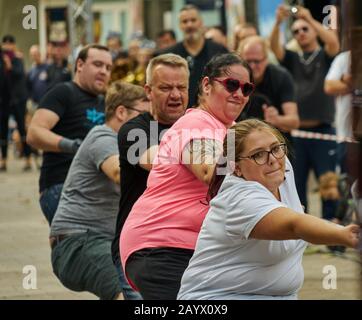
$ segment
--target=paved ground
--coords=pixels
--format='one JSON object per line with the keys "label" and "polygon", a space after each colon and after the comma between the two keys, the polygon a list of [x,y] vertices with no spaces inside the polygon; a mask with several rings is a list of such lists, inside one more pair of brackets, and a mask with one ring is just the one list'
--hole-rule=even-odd
{"label": "paved ground", "polygon": [[[26,173],[21,172],[22,162],[14,159],[8,166],[8,173],[0,173],[0,299],[42,299],[46,300],[61,299],[97,299],[94,295],[86,293],[76,293],[64,288],[52,272],[50,261],[50,249],[48,243],[48,226],[40,211],[38,203],[38,172],[34,170]],[[343,258],[332,256],[326,253],[320,253],[306,254],[304,258],[305,280],[304,285],[299,295],[300,299],[361,299],[361,270],[357,258],[351,250]],[[327,266],[334,266],[337,273],[337,289],[323,289],[323,278],[334,271],[330,269],[322,270]],[[27,266],[35,267],[37,277],[36,289],[24,289],[24,282],[30,274],[29,270],[23,269]],[[318,199],[317,195],[312,195],[312,207],[314,211],[318,210]],[[324,250],[324,246],[312,248]],[[327,285],[332,283],[324,280]],[[30,282],[25,281],[25,285]]]}

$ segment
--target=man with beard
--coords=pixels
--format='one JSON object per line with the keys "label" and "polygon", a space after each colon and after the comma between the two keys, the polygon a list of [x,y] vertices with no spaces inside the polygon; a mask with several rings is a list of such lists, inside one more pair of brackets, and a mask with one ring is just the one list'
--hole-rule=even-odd
{"label": "man with beard", "polygon": [[90,45],[81,50],[76,61],[75,76],[72,82],[60,83],[46,93],[40,102],[38,108],[33,117],[28,131],[27,142],[33,147],[44,151],[39,183],[40,187],[40,205],[44,214],[50,225],[57,208],[64,182],[73,158],[81,142],[93,127],[104,123],[104,95],[109,80],[112,64],[112,59],[108,48],[98,45]]}
{"label": "man with beard", "polygon": [[192,107],[195,103],[196,99],[196,90],[205,65],[213,56],[229,52],[224,46],[216,43],[209,39],[205,39],[203,21],[198,8],[193,5],[186,5],[180,10],[179,19],[179,26],[184,35],[183,41],[179,42],[175,45],[164,50],[158,53],[174,53],[186,59],[190,71],[189,84],[189,102],[188,107]]}

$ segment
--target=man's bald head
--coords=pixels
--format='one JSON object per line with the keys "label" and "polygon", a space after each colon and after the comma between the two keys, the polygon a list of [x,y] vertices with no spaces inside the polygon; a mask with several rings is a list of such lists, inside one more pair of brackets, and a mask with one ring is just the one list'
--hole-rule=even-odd
{"label": "man's bald head", "polygon": [[36,64],[40,64],[41,62],[41,54],[39,45],[32,45],[29,50],[29,54],[32,61]]}
{"label": "man's bald head", "polygon": [[266,42],[262,37],[258,36],[252,36],[245,39],[239,46],[237,51],[240,56],[247,62],[252,70],[254,79],[256,83],[260,83],[263,79],[266,68],[268,64],[268,46]]}

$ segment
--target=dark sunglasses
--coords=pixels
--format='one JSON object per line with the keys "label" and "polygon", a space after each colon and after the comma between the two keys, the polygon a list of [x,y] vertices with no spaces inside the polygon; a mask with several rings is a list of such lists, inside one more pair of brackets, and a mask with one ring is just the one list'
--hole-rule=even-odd
{"label": "dark sunglasses", "polygon": [[221,83],[226,90],[231,93],[235,92],[240,88],[244,97],[247,97],[251,95],[255,88],[254,84],[247,82],[243,83],[236,79],[231,78],[227,78],[223,80],[222,80],[216,78],[212,79],[218,82]]}
{"label": "dark sunglasses", "polygon": [[301,32],[299,31],[304,31],[302,32],[307,33],[309,30],[309,28],[305,26],[304,27],[297,29],[295,29],[292,31],[293,35],[297,35]]}

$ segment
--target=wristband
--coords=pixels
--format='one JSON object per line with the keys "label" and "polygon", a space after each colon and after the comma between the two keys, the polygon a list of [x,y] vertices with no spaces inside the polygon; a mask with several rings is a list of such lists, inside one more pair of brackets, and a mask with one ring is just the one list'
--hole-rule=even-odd
{"label": "wristband", "polygon": [[82,141],[79,139],[71,140],[73,139],[63,138],[59,143],[59,148],[62,152],[67,153],[75,154],[80,146]]}

